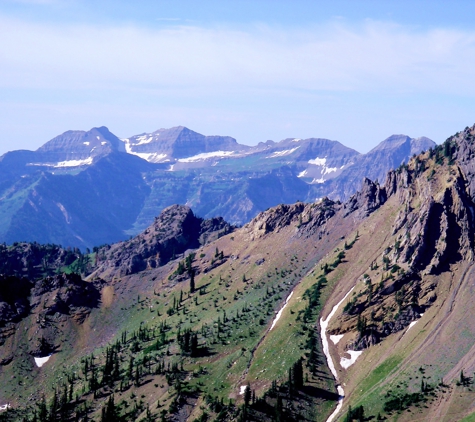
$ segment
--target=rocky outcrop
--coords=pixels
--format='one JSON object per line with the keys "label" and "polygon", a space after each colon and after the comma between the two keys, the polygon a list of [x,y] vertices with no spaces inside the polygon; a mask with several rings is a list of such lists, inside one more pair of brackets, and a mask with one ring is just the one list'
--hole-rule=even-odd
{"label": "rocky outcrop", "polygon": [[100,291],[102,282],[100,280],[93,282],[86,282],[78,274],[63,274],[43,279],[36,282],[31,292],[31,306],[33,310],[41,306],[44,315],[53,315],[57,313],[65,315],[69,315],[81,322],[90,313],[91,309],[97,307],[100,301]]}
{"label": "rocky outcrop", "polygon": [[77,250],[67,250],[56,245],[41,245],[37,243],[30,243],[23,242],[17,243],[10,246],[4,245],[0,245],[0,274],[4,274],[20,278],[27,277],[30,281],[43,278],[46,275],[52,275],[59,268],[70,265],[82,254]]}
{"label": "rocky outcrop", "polygon": [[364,178],[361,190],[352,196],[344,206],[345,211],[344,215],[345,217],[351,214],[358,220],[362,220],[373,212],[386,202],[387,198],[386,189],[366,178]]}
{"label": "rocky outcrop", "polygon": [[[351,349],[360,350],[379,342],[389,335],[405,329],[437,300],[436,288],[438,279],[442,273],[450,273],[453,263],[473,261],[475,232],[475,212],[470,185],[467,181],[465,173],[451,155],[451,150],[461,138],[463,144],[471,139],[465,131],[465,135],[419,157],[389,173],[383,188],[365,179],[363,191],[354,195],[343,208],[346,216],[362,219],[391,198],[391,209],[397,210],[389,233],[392,239],[386,246],[381,256],[372,262],[368,271],[362,279],[366,286],[345,305],[339,328],[333,329],[335,334],[357,330],[356,339],[346,346]],[[469,171],[470,163],[465,162],[465,172]]]}
{"label": "rocky outcrop", "polygon": [[26,279],[13,276],[0,275],[0,328],[11,322],[17,322],[29,314],[30,308],[29,298],[33,283]]}
{"label": "rocky outcrop", "polygon": [[[13,276],[0,276],[0,346],[4,344],[8,338],[14,335],[18,323],[32,315],[32,319],[37,325],[36,333],[41,332],[51,340],[46,344],[42,338],[38,338],[39,344],[33,345],[34,355],[45,356],[47,345],[54,342],[55,331],[51,329],[48,319],[64,316],[71,319],[80,324],[88,317],[92,309],[99,306],[103,283],[100,279],[93,282],[85,282],[78,274],[59,274],[41,279],[35,282]],[[0,365],[6,365],[11,362],[12,357],[8,350],[0,350]]]}
{"label": "rocky outcrop", "polygon": [[113,245],[99,250],[97,268],[93,276],[106,272],[120,276],[134,274],[149,268],[155,268],[163,265],[188,250],[196,248],[234,230],[235,229],[221,218],[216,218],[205,220],[195,216],[188,206],[175,205],[165,209],[149,228],[131,240]]}
{"label": "rocky outcrop", "polygon": [[270,209],[260,214],[243,228],[249,233],[251,240],[255,240],[272,232],[278,232],[283,228],[288,226],[294,224],[298,230],[298,235],[309,235],[314,233],[317,229],[325,224],[336,212],[338,208],[337,204],[325,197],[321,202],[313,204],[306,204],[299,202],[292,205],[288,205],[282,204],[276,207]]}
{"label": "rocky outcrop", "polygon": [[463,174],[470,197],[475,201],[475,125],[471,127],[467,127],[461,132],[460,132],[445,141],[450,144],[450,149],[454,149],[453,155]]}
{"label": "rocky outcrop", "polygon": [[382,323],[382,329],[379,331],[373,327],[365,329],[360,333],[355,341],[347,346],[348,348],[354,350],[362,350],[378,343],[385,337],[389,336],[389,335],[406,329],[412,322],[417,321],[420,317],[422,310],[419,306],[412,305],[407,307],[399,312],[394,320],[389,321]]}

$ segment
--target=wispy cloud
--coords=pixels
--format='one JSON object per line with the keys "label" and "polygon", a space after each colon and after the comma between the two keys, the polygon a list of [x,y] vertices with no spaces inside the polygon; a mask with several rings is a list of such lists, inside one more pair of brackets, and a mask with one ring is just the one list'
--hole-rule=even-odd
{"label": "wispy cloud", "polygon": [[[0,15],[0,125],[3,129],[0,148],[12,149],[31,139],[36,140],[35,147],[62,131],[73,128],[87,129],[95,125],[107,125],[120,136],[181,124],[207,134],[229,134],[246,143],[255,143],[261,140],[316,136],[340,140],[360,150],[368,150],[391,133],[404,133],[414,136],[425,135],[439,141],[472,122],[475,111],[475,67],[475,31],[438,28],[426,30],[385,22],[367,20],[356,25],[338,18],[324,25],[293,28],[260,24],[241,26],[201,26],[194,22],[174,20],[156,21],[156,27],[120,24],[43,24]],[[17,142],[10,148],[6,142]]]}
{"label": "wispy cloud", "polygon": [[212,90],[218,92],[252,92],[256,90],[287,90],[326,91],[385,90],[392,92],[416,91],[429,92],[474,93],[475,68],[469,64],[475,59],[475,31],[461,31],[446,29],[419,31],[389,23],[368,21],[354,28],[338,21],[321,27],[287,30],[265,26],[244,30],[229,29],[224,27],[205,28],[196,26],[178,26],[154,29],[131,26],[49,26],[24,22],[0,17],[0,85],[11,87],[81,89],[85,86],[118,87],[136,86],[160,89]]}
{"label": "wispy cloud", "polygon": [[167,18],[161,17],[163,18],[158,18],[154,19],[157,21],[179,21],[182,19],[178,18]]}

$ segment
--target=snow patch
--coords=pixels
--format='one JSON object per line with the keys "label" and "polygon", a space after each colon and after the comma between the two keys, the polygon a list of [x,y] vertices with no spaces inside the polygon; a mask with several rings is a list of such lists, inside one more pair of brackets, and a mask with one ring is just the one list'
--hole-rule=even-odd
{"label": "snow patch", "polygon": [[135,155],[149,162],[153,163],[157,163],[169,161],[167,158],[167,154],[149,153],[141,153],[130,151],[126,151],[130,154]]}
{"label": "snow patch", "polygon": [[100,136],[96,136],[97,140],[100,140]]}
{"label": "snow patch", "polygon": [[210,158],[219,157],[228,157],[233,155],[235,151],[212,151],[214,152],[205,153],[201,153],[194,156],[189,157],[176,160],[179,162],[193,162],[205,160]]}
{"label": "snow patch", "polygon": [[407,330],[406,330],[406,334],[408,330],[409,332],[409,329],[413,327],[418,321],[417,320],[412,322],[409,324],[409,325]]}
{"label": "snow patch", "polygon": [[275,325],[280,318],[282,314],[283,310],[284,310],[293,294],[293,290],[287,298],[283,306],[279,311],[276,316],[269,330],[269,331],[273,329]]}
{"label": "snow patch", "polygon": [[305,171],[300,172],[297,177],[305,177],[307,173],[307,170],[303,170]]}
{"label": "snow patch", "polygon": [[317,158],[308,160],[308,163],[311,164],[319,166],[325,166],[326,164],[326,157],[324,158],[315,157]]}
{"label": "snow patch", "polygon": [[320,320],[321,334],[323,346],[323,350],[325,355],[327,359],[328,365],[332,373],[337,380],[338,378],[337,372],[334,365],[333,360],[329,351],[329,344],[326,332],[330,321],[338,309],[340,305],[344,302],[351,292],[353,291],[354,287],[348,291],[348,292],[333,308],[329,315],[328,315],[326,319],[321,318]]}
{"label": "snow patch", "polygon": [[108,144],[106,143],[108,142],[101,142],[101,146],[102,144],[103,146]]}
{"label": "snow patch", "polygon": [[364,351],[358,351],[348,350],[347,352],[350,356],[350,358],[342,357],[340,361],[340,365],[345,369],[346,369],[355,363],[357,359],[363,352]]}
{"label": "snow patch", "polygon": [[83,142],[84,145],[89,146],[90,144],[90,142]]}
{"label": "snow patch", "polygon": [[321,184],[325,183],[325,179],[323,178],[318,178],[320,179],[315,178],[309,183],[314,184]]}
{"label": "snow patch", "polygon": [[71,160],[59,162],[51,166],[56,168],[67,167],[75,167],[84,165],[88,165],[92,164],[93,160],[91,156],[89,158],[82,160]]}
{"label": "snow patch", "polygon": [[[326,319],[321,318],[320,321],[321,332],[321,336],[323,347],[324,354],[327,360],[328,365],[330,369],[336,380],[338,380],[337,372],[333,362],[333,360],[329,350],[329,344],[327,336],[327,330],[329,323],[331,319],[334,315],[339,307],[345,300],[350,294],[354,288],[353,286],[347,293],[334,307]],[[343,388],[338,384],[337,389],[339,396],[338,403],[337,407],[327,420],[327,422],[332,422],[333,420],[338,414],[343,406],[344,392]]]}
{"label": "snow patch", "polygon": [[324,170],[323,168],[322,173],[323,175],[327,174],[338,171],[336,167],[332,168],[328,167],[324,167]]}
{"label": "snow patch", "polygon": [[420,318],[418,320],[414,321],[411,322],[408,327],[405,333],[406,334],[419,320],[424,314],[422,314],[424,313],[420,314]]}
{"label": "snow patch", "polygon": [[49,356],[39,358],[35,357],[34,359],[37,366],[41,368],[50,358],[53,355],[49,355]]}
{"label": "snow patch", "polygon": [[330,339],[335,345],[339,343],[338,342],[344,337],[344,334],[340,334],[342,335],[330,335]]}
{"label": "snow patch", "polygon": [[332,422],[333,420],[337,415],[343,406],[344,392],[343,388],[339,385],[338,384],[337,389],[339,395],[338,402],[337,406],[335,410],[329,417],[327,420],[327,422]]}
{"label": "snow patch", "polygon": [[0,411],[4,411],[10,409],[8,408],[12,408],[11,407],[10,403],[6,403],[8,404],[2,405],[0,407]]}
{"label": "snow patch", "polygon": [[143,135],[139,136],[136,138],[139,142],[132,144],[135,145],[140,145],[150,143],[153,139],[153,137],[148,134]]}
{"label": "snow patch", "polygon": [[299,145],[298,147],[287,150],[279,151],[274,152],[273,154],[265,158],[273,158],[280,157],[284,156],[289,155],[296,151],[296,150],[301,147]]}
{"label": "snow patch", "polygon": [[244,394],[247,386],[245,384],[244,386],[240,386],[240,390],[239,394],[242,395]]}
{"label": "snow patch", "polygon": [[67,224],[70,224],[70,218],[68,213],[64,206],[60,203],[56,203],[56,204],[62,213],[64,217]]}
{"label": "snow patch", "polygon": [[72,160],[59,162],[54,164],[52,163],[29,163],[26,165],[31,166],[41,166],[58,168],[71,167],[76,167],[84,165],[88,165],[92,164],[94,158],[90,157],[89,158],[82,160]]}
{"label": "snow patch", "polygon": [[293,142],[299,142],[302,140],[300,138],[296,138],[291,141]]}

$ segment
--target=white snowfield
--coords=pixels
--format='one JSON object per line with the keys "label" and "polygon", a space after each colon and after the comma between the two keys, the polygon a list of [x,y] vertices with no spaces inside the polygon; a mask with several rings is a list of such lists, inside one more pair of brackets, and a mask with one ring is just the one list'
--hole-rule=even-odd
{"label": "white snowfield", "polygon": [[[314,166],[321,167],[320,174],[321,177],[315,177],[309,184],[320,184],[325,183],[326,179],[323,177],[326,175],[338,171],[338,167],[327,167],[326,163],[328,158],[324,157],[325,158],[315,157],[317,158],[308,160],[308,164]],[[304,177],[308,175],[308,168],[298,174],[298,178]],[[340,167],[343,168],[344,166]]]}
{"label": "white snowfield", "polygon": [[246,385],[240,387],[240,391],[239,394],[242,395],[245,393]]}
{"label": "white snowfield", "polygon": [[138,137],[139,143],[131,143],[130,139],[126,138],[121,140],[124,142],[126,153],[137,156],[149,162],[154,163],[158,163],[170,161],[167,154],[151,153],[142,153],[133,151],[131,147],[135,146],[148,143],[152,141],[154,138],[147,134]]}
{"label": "white snowfield", "polygon": [[349,290],[347,294],[335,305],[330,313],[325,320],[322,317],[320,320],[321,333],[323,348],[324,353],[327,359],[328,365],[332,373],[337,380],[338,378],[337,372],[334,365],[333,360],[329,351],[329,344],[326,331],[330,321],[338,309],[338,308],[344,301],[354,289],[354,287]]}
{"label": "white snowfield", "polygon": [[337,415],[343,406],[344,392],[343,388],[339,385],[338,384],[337,389],[339,395],[337,407],[333,413],[331,414],[327,420],[327,422],[332,422],[333,420]]}
{"label": "white snowfield", "polygon": [[139,142],[134,143],[133,145],[139,145],[146,144],[152,142],[153,138],[153,136],[148,135],[150,134],[144,134],[146,135],[139,136],[136,138]]}
{"label": "white snowfield", "polygon": [[326,164],[326,157],[322,158],[316,157],[317,158],[308,160],[308,163],[311,164],[319,166],[325,166]]}
{"label": "white snowfield", "polygon": [[11,407],[10,403],[6,403],[8,404],[2,405],[0,407],[0,411],[4,411],[10,408],[11,408]]}
{"label": "white snowfield", "polygon": [[[322,175],[328,174],[334,172],[335,172],[339,169],[336,167],[327,167],[326,162],[326,157],[322,158],[316,157],[317,158],[308,160],[308,164],[324,167],[323,168],[321,172]],[[343,165],[342,168],[344,167]]]}
{"label": "white snowfield", "polygon": [[34,359],[37,366],[41,368],[51,357],[53,355],[49,355],[49,356],[38,358],[35,357]]}
{"label": "white snowfield", "polygon": [[[330,321],[340,306],[354,289],[353,286],[348,292],[333,308],[332,310],[325,320],[322,318],[320,319],[321,335],[322,342],[323,346],[323,350],[327,360],[328,365],[332,373],[338,382],[338,375],[331,355],[329,351],[329,344],[327,336],[327,329]],[[344,395],[344,391],[340,384],[339,386],[338,384],[337,389],[339,396],[337,408],[335,410],[329,417],[326,422],[332,422],[336,417],[340,411],[343,405]],[[355,361],[361,352],[355,352],[359,354],[354,359]],[[333,337],[339,337],[338,335]],[[349,354],[352,356],[353,361],[353,355]]]}
{"label": "white snowfield", "polygon": [[179,162],[186,162],[184,163],[191,162],[202,161],[211,158],[216,158],[214,157],[222,158],[232,156],[236,153],[233,151],[212,151],[214,152],[205,153],[201,153],[191,157],[183,158],[176,160]]}
{"label": "white snowfield", "polygon": [[276,151],[269,156],[265,158],[273,158],[280,157],[284,156],[289,155],[296,151],[296,150],[301,147],[299,146],[296,147],[288,150]]}
{"label": "white snowfield", "polygon": [[355,363],[357,359],[363,352],[364,351],[359,351],[347,350],[346,353],[350,354],[350,358],[342,357],[340,361],[340,365],[344,368],[346,369],[348,368]]}
{"label": "white snowfield", "polygon": [[93,164],[92,163],[94,158],[90,157],[89,158],[82,160],[72,160],[64,161],[56,163],[29,163],[26,165],[33,166],[44,166],[57,168],[76,167]]}
{"label": "white snowfield", "polygon": [[157,163],[170,161],[168,158],[167,154],[149,153],[148,153],[129,152],[129,154],[137,156],[149,162],[153,163]]}
{"label": "white snowfield", "polygon": [[325,179],[324,178],[320,178],[320,179],[315,178],[309,183],[314,184],[321,184],[325,183]]}
{"label": "white snowfield", "polygon": [[269,331],[273,329],[275,325],[280,318],[282,314],[283,310],[284,310],[293,294],[293,290],[287,298],[284,304],[280,310],[278,312],[272,323],[271,327],[270,327]]}
{"label": "white snowfield", "polygon": [[330,335],[330,339],[335,345],[339,343],[338,342],[345,336],[342,334],[340,335]]}

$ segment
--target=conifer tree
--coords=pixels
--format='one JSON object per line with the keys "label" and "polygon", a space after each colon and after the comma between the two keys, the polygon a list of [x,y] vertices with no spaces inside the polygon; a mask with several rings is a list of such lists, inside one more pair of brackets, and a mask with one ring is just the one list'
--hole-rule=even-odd
{"label": "conifer tree", "polygon": [[195,272],[196,271],[192,270],[190,276],[190,294],[195,292]]}

